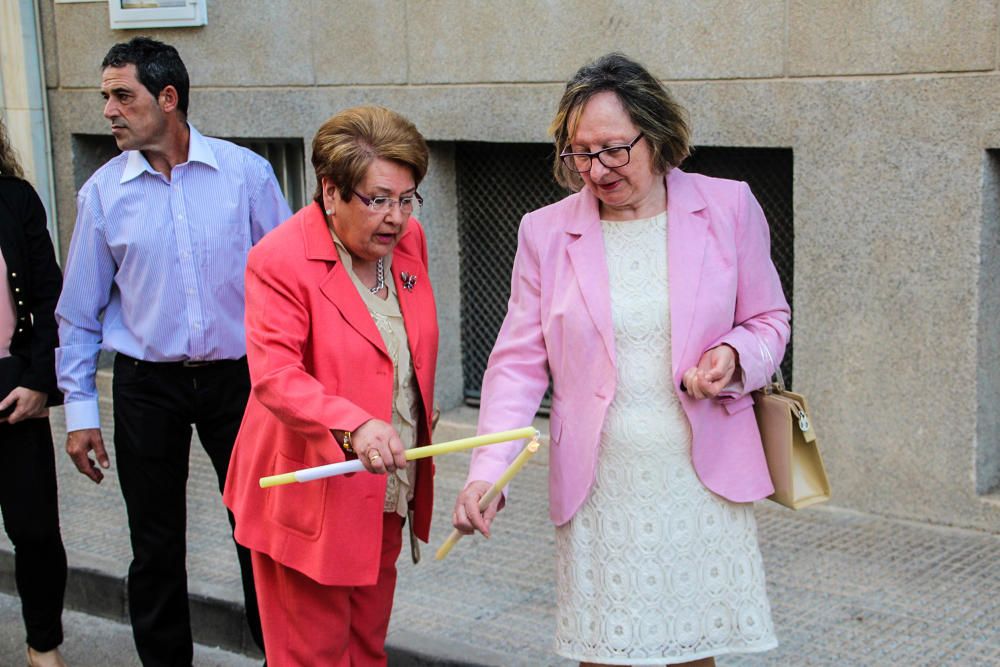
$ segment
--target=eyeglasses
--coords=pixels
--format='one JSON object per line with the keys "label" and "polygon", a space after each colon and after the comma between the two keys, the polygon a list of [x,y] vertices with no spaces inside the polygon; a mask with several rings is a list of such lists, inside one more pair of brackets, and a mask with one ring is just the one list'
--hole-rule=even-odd
{"label": "eyeglasses", "polygon": [[627,145],[612,146],[593,152],[568,152],[560,154],[560,159],[569,170],[578,173],[584,173],[589,172],[592,166],[592,159],[597,158],[601,164],[608,168],[616,168],[626,166],[630,161],[630,151],[645,134],[641,133]]}
{"label": "eyeglasses", "polygon": [[398,206],[401,212],[408,215],[419,210],[423,203],[422,197],[417,193],[402,196],[398,200],[384,196],[367,197],[361,194],[356,191],[352,190],[352,193],[357,196],[362,203],[372,212],[381,214],[388,213],[394,206]]}

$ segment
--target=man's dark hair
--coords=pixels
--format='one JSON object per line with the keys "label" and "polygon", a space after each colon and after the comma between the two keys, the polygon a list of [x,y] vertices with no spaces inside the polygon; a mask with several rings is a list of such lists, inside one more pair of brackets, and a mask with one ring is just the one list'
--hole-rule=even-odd
{"label": "man's dark hair", "polygon": [[176,49],[172,46],[147,37],[136,37],[128,42],[115,44],[108,52],[101,65],[102,71],[109,67],[123,67],[129,64],[135,65],[139,82],[156,98],[166,86],[171,85],[176,89],[178,96],[178,108],[186,118],[188,109],[189,95],[189,77],[185,66]]}

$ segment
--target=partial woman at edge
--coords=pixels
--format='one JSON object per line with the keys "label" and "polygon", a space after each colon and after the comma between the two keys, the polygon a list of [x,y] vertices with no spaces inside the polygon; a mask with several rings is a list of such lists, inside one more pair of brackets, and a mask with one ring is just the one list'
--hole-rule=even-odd
{"label": "partial woman at edge", "polygon": [[56,470],[48,407],[62,404],[62,396],[56,385],[54,352],[58,342],[54,311],[63,280],[46,224],[46,213],[36,192],[26,180],[7,139],[5,128],[0,118],[0,371],[4,392],[0,394],[0,449],[8,476],[0,491],[5,529],[15,548],[15,579],[26,629],[27,666],[32,667],[66,667],[57,647],[63,642],[62,614],[67,571],[66,555],[60,534]]}

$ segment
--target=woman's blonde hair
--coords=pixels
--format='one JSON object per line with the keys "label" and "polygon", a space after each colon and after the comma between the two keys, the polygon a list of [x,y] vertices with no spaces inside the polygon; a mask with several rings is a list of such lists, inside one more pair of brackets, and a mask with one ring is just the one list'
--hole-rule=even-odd
{"label": "woman's blonde hair", "polygon": [[606,91],[613,92],[618,98],[632,121],[643,134],[652,149],[653,170],[661,174],[680,164],[690,153],[690,129],[686,112],[673,98],[664,86],[640,64],[619,53],[610,53],[580,68],[567,84],[556,114],[549,129],[555,143],[554,177],[560,184],[573,190],[579,190],[584,185],[580,175],[566,168],[560,157],[572,141],[578,121],[586,104],[594,95]]}
{"label": "woman's blonde hair", "polygon": [[0,174],[23,178],[24,176],[22,168],[19,163],[13,148],[9,141],[5,125],[2,116],[0,116]]}
{"label": "woman's blonde hair", "polygon": [[322,124],[313,140],[311,161],[315,171],[317,183],[314,199],[322,206],[322,178],[327,178],[336,185],[343,201],[350,201],[353,191],[364,177],[368,168],[376,158],[394,161],[410,168],[417,186],[426,174],[428,163],[428,147],[423,137],[413,124],[403,116],[385,107],[368,105],[349,108],[339,112]]}

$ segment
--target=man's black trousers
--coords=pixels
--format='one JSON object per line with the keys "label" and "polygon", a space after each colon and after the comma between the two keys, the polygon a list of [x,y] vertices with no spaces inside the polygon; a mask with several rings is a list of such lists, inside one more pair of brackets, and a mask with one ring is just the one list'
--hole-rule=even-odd
{"label": "man's black trousers", "polygon": [[[219,490],[224,484],[232,450],[249,396],[250,384],[246,359],[190,365],[179,362],[158,363],[141,361],[119,354],[115,359],[113,380],[115,461],[127,511],[133,555],[128,577],[129,610],[137,651],[145,667],[191,666],[193,654],[186,572],[186,487],[193,425],[215,469]],[[255,642],[264,650],[249,551],[236,544],[243,585],[248,624]]]}

